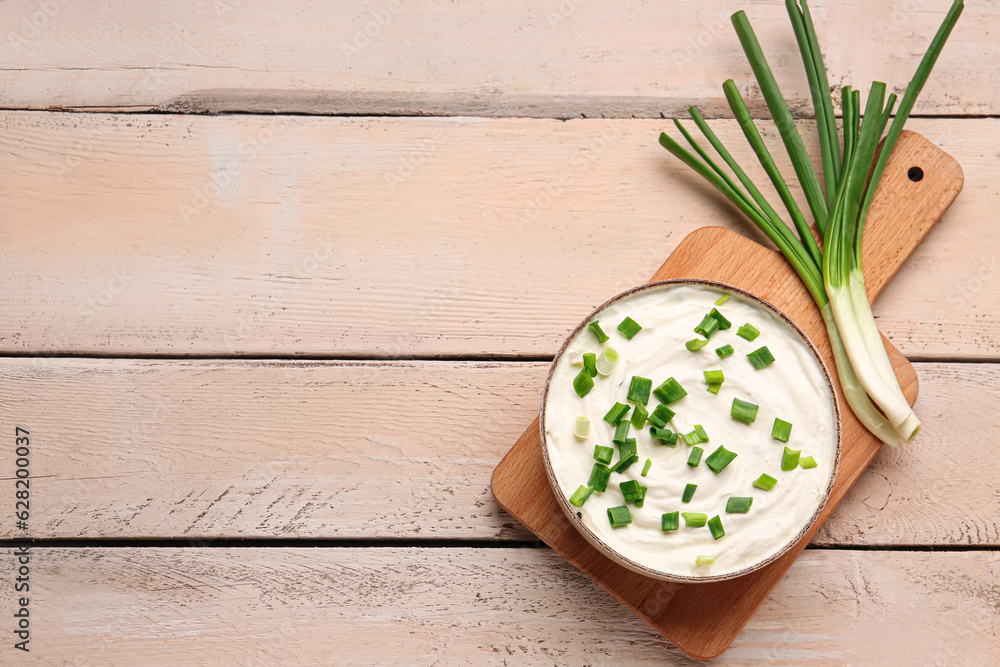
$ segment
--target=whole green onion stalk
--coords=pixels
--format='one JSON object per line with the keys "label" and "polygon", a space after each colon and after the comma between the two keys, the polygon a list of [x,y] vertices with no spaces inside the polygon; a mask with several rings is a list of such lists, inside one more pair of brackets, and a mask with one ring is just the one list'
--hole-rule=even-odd
{"label": "whole green onion stalk", "polygon": [[842,145],[833,108],[829,82],[807,0],[785,0],[808,79],[819,136],[823,184],[812,166],[806,148],[745,13],[737,12],[731,19],[794,169],[822,244],[822,250],[767,148],[735,83],[730,78],[722,87],[738,123],[778,195],[796,231],[776,211],[717,137],[695,106],[690,108],[690,117],[733,175],[723,169],[676,118],[674,122],[693,153],[663,132],[659,143],[717,188],[766,234],[792,265],[819,308],[828,331],[844,397],[862,424],[883,442],[896,446],[900,438],[911,441],[921,425],[905,398],[894,373],[873,317],[865,288],[861,252],[865,222],[881,176],[915,102],[964,7],[963,0],[955,0],[906,89],[894,119],[889,123],[897,98],[880,82],[872,83],[862,112],[860,92],[846,85],[842,91]]}

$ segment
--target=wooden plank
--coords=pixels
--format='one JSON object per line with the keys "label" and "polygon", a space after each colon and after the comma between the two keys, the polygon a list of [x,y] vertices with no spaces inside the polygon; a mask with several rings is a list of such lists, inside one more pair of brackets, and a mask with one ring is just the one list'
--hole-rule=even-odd
{"label": "wooden plank", "polygon": [[[33,548],[30,553],[30,655],[21,654],[9,640],[0,645],[0,659],[6,664],[130,664],[203,666],[224,664],[395,664],[405,655],[407,664],[457,663],[483,665],[585,664],[696,665],[548,549],[253,548],[233,549],[71,549]],[[809,551],[792,569],[730,651],[713,665],[771,665],[996,664],[1000,657],[996,610],[1000,594],[997,559],[992,552],[944,553]],[[11,557],[3,559],[4,581],[12,581],[17,562]],[[16,610],[12,587],[4,586],[3,608]]]}
{"label": "wooden plank", "polygon": [[[646,280],[686,234],[703,225],[722,225],[760,240],[760,234],[655,143],[666,121],[262,118],[0,113],[0,194],[5,202],[0,254],[0,352],[26,353],[380,356],[551,355],[582,315],[611,295]],[[956,157],[968,173],[964,193],[884,293],[876,310],[882,330],[910,358],[1000,358],[1000,287],[995,226],[990,221],[1000,199],[993,146],[1000,140],[1000,119],[916,120],[911,125]],[[733,122],[719,121],[718,132],[746,163],[753,159]]]}
{"label": "wooden plank", "polygon": [[[0,422],[12,431],[16,424],[31,430],[32,513],[30,534],[42,538],[94,538],[187,537],[195,543],[217,537],[270,537],[530,540],[534,538],[497,507],[489,489],[491,471],[537,411],[547,363],[210,361],[49,359],[0,359]],[[999,442],[990,420],[1000,392],[995,366],[982,364],[916,364],[922,394],[916,406],[925,426],[912,447],[882,452],[816,538],[823,545],[1000,545],[1000,506],[994,492],[1000,464],[993,455]],[[0,448],[0,468],[15,470],[13,446]],[[0,538],[18,536],[11,522],[0,522]],[[392,411],[392,419],[371,419],[372,408]]]}
{"label": "wooden plank", "polygon": [[[674,3],[604,0],[522,0],[484,5],[433,0],[356,0],[348,2],[254,0],[176,1],[168,9],[118,0],[95,0],[34,2],[10,0],[0,7],[5,39],[0,39],[0,107],[12,109],[159,109],[204,112],[236,111],[359,114],[415,114],[555,117],[671,117],[696,101],[713,114],[727,109],[720,85],[728,77],[747,87],[753,79],[728,18],[738,5],[726,0]],[[852,2],[814,2],[813,9],[833,86],[864,86],[873,79],[904,87],[950,4],[945,0],[895,0],[870,6]],[[1000,18],[994,3],[970,3],[917,106],[918,114],[996,114],[1000,105],[1000,80],[996,67]],[[767,0],[746,7],[792,107],[800,113],[809,106],[808,88],[783,2]]]}

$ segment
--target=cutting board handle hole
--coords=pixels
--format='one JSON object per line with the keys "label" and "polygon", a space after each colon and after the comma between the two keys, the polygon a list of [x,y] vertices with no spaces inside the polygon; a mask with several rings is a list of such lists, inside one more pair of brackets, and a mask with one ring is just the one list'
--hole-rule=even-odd
{"label": "cutting board handle hole", "polygon": [[913,182],[918,182],[922,180],[924,176],[924,172],[919,166],[914,166],[910,167],[907,173],[908,178]]}

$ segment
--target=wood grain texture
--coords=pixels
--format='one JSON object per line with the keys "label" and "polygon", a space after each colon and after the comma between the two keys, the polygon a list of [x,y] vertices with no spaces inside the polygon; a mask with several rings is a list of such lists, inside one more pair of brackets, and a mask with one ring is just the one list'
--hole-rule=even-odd
{"label": "wood grain texture", "polygon": [[[753,80],[728,17],[739,8],[746,8],[793,110],[808,114],[808,87],[783,3],[778,0],[738,3],[727,0],[664,3],[558,0],[488,3],[435,0],[364,0],[330,3],[319,0],[219,0],[211,3],[183,0],[153,7],[121,0],[6,1],[0,5],[0,63],[0,106],[11,109],[94,109],[216,112],[467,115],[553,117],[671,117],[696,102],[713,114],[727,109],[720,85],[730,76],[745,87]],[[875,79],[903,88],[948,8],[947,0],[897,0],[865,6],[851,0],[812,3],[833,86],[864,86]],[[1000,18],[994,3],[969,3],[916,109],[918,114],[996,114],[1000,103],[997,61]],[[755,86],[749,86],[756,109],[762,108]]]}
{"label": "wood grain texture", "polygon": [[[31,551],[31,654],[16,653],[10,641],[0,644],[0,660],[7,664],[90,666],[137,664],[161,666],[392,664],[559,665],[601,664],[696,665],[548,549],[402,549],[396,548],[274,549],[68,549],[36,548]],[[996,607],[1000,603],[999,566],[994,553],[941,553],[809,551],[800,559],[728,653],[713,664],[728,666],[876,666],[890,663],[953,666],[996,664],[1000,659]],[[4,558],[4,577],[12,576],[14,558]],[[4,586],[3,606],[12,609],[11,590]]]}
{"label": "wood grain texture", "polygon": [[[608,297],[647,279],[686,234],[703,225],[722,225],[761,241],[759,233],[655,143],[666,121],[272,118],[241,116],[219,118],[38,113],[0,113],[0,194],[3,198],[0,256],[0,352],[25,353],[376,356],[550,356],[582,315]],[[887,289],[875,311],[882,331],[913,359],[997,359],[1000,355],[999,229],[991,222],[998,205],[1000,119],[913,120],[911,126],[954,155],[969,173],[962,197]],[[754,160],[733,122],[719,121],[716,129],[744,163]]]}
{"label": "wood grain texture", "polygon": [[[547,363],[208,361],[72,359],[1,359],[0,364],[0,422],[28,427],[33,437],[32,535],[39,538],[187,538],[197,545],[218,538],[458,539],[531,540],[533,536],[498,508],[488,488],[493,468],[535,414],[548,367]],[[815,545],[953,545],[994,546],[1000,544],[1000,500],[994,495],[1000,464],[993,453],[1000,444],[991,416],[1000,396],[996,366],[987,364],[917,364],[921,393],[916,408],[925,425],[913,446],[882,451],[817,534]],[[367,419],[372,406],[391,406],[395,419]],[[14,470],[14,451],[0,449],[0,468]],[[0,522],[0,538],[16,536],[9,522]]]}

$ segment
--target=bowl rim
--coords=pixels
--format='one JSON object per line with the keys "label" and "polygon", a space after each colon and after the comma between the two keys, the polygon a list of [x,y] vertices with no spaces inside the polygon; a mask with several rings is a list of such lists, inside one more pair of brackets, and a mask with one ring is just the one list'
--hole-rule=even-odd
{"label": "bowl rim", "polygon": [[[745,289],[719,281],[695,278],[681,278],[655,281],[628,289],[614,296],[595,308],[566,337],[550,366],[544,386],[539,413],[539,435],[546,473],[559,505],[570,521],[589,543],[614,561],[633,571],[655,579],[679,583],[709,583],[737,578],[763,568],[787,554],[814,526],[828,501],[837,478],[842,450],[843,423],[836,387],[825,361],[806,333],[785,313],[767,300]],[[694,285],[732,292],[761,305],[790,327],[806,345],[819,365],[832,398],[836,430],[835,455],[828,482],[817,506],[809,519],[797,533],[777,551],[766,558],[736,571],[714,575],[696,576],[673,574],[654,569],[628,558],[606,543],[583,522],[556,480],[549,453],[545,430],[545,417],[547,401],[553,375],[559,362],[578,333],[593,320],[596,315],[614,303],[641,292],[676,287]]]}

